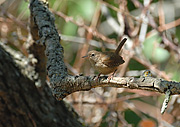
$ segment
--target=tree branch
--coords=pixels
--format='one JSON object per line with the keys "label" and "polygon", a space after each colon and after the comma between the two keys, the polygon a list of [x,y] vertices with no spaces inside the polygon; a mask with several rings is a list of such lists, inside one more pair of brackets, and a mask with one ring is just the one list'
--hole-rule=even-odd
{"label": "tree branch", "polygon": [[32,0],[30,4],[30,8],[31,14],[33,17],[35,23],[38,27],[38,31],[41,43],[46,46],[45,53],[47,57],[47,67],[48,75],[50,79],[50,83],[52,88],[52,91],[57,100],[61,100],[68,95],[74,92],[79,91],[86,91],[96,87],[116,87],[121,88],[140,89],[154,91],[162,93],[164,93],[168,90],[170,90],[171,94],[171,95],[176,94],[180,94],[180,84],[179,82],[167,81],[162,79],[156,78],[152,78],[154,77],[144,75],[139,78],[129,77],[113,77],[108,83],[107,76],[102,76],[98,78],[98,82],[96,79],[96,76],[81,76],[83,75],[76,76],[72,76],[68,74],[67,69],[63,60],[64,56],[63,55],[63,48],[59,42],[60,38],[54,24],[54,18],[48,9],[47,6],[44,6],[44,3],[38,0]]}

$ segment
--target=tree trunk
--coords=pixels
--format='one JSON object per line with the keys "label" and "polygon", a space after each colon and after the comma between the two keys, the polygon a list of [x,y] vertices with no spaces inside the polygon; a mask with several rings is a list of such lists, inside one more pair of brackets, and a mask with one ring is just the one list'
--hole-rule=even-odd
{"label": "tree trunk", "polygon": [[71,108],[71,112],[67,107],[63,101],[57,101],[52,95],[50,88],[46,85],[44,89],[42,90],[38,90],[33,81],[30,80],[22,74],[20,70],[15,63],[12,56],[8,53],[0,46],[0,126],[3,127],[15,127],[13,126],[20,127],[56,127],[68,127],[79,127],[83,125],[77,120],[78,116]]}

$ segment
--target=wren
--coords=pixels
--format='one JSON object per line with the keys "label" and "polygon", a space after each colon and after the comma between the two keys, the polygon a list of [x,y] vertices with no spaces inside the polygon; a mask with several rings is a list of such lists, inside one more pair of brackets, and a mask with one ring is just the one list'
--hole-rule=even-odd
{"label": "wren", "polygon": [[116,71],[119,65],[123,64],[125,62],[121,56],[120,57],[119,53],[125,43],[127,39],[128,38],[124,38],[120,43],[115,51],[116,52],[109,52],[111,51],[104,52],[94,51],[96,50],[89,51],[87,55],[85,56],[83,56],[83,58],[88,57],[91,64],[94,68],[96,70],[100,73],[98,76],[99,77],[101,73],[105,75],[113,72],[113,74],[112,74],[113,76]]}

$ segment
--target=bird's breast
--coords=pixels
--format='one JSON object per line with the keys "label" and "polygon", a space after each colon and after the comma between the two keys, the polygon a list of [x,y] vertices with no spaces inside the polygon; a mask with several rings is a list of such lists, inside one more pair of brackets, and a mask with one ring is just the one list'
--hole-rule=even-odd
{"label": "bird's breast", "polygon": [[118,67],[114,67],[100,66],[94,66],[97,71],[102,74],[106,74],[104,75],[114,72],[117,68]]}

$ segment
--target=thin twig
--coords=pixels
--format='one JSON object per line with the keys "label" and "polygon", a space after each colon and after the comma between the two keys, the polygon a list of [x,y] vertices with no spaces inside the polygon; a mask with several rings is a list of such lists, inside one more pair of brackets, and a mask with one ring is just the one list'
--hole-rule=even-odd
{"label": "thin twig", "polygon": [[180,18],[176,20],[169,23],[162,25],[164,26],[159,26],[158,29],[161,33],[162,32],[166,30],[170,29],[174,27],[176,27],[180,25]]}
{"label": "thin twig", "polygon": [[51,9],[52,12],[58,16],[62,17],[66,22],[70,22],[69,21],[75,24],[80,27],[82,27],[90,33],[92,33],[94,37],[95,35],[96,37],[101,39],[106,42],[116,44],[116,43],[115,39],[112,39],[108,38],[102,34],[100,33],[94,28],[88,26],[83,23],[80,23],[74,20],[73,17],[68,16],[61,12],[57,12]]}
{"label": "thin twig", "polygon": [[164,26],[165,24],[165,20],[163,8],[163,1],[161,0],[159,2],[158,12],[159,14],[159,22],[160,26]]}
{"label": "thin twig", "polygon": [[133,56],[133,60],[134,58],[135,60],[143,65],[151,70],[157,74],[161,77],[167,80],[170,80],[169,76],[168,75],[167,76],[165,72],[158,70],[155,66],[151,65],[147,62],[146,61],[139,58],[135,56]]}

